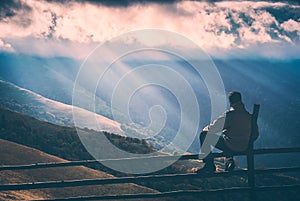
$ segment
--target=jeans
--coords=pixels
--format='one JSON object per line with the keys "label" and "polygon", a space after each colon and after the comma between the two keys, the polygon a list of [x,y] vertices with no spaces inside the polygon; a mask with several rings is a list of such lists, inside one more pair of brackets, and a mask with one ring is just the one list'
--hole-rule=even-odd
{"label": "jeans", "polygon": [[[223,136],[220,136],[216,134],[208,134],[214,136],[209,136],[217,139],[218,137],[218,140],[216,144],[215,145],[211,144],[206,144],[209,150],[211,145],[218,149],[219,149],[225,153],[228,153],[228,157],[233,157],[230,154],[230,152],[233,152],[226,144],[225,140]],[[201,151],[203,151],[203,145],[206,138],[208,132],[206,131],[202,131],[200,135],[200,136]],[[214,159],[209,157],[208,158],[204,158],[203,161],[206,165],[210,166],[214,166]]]}

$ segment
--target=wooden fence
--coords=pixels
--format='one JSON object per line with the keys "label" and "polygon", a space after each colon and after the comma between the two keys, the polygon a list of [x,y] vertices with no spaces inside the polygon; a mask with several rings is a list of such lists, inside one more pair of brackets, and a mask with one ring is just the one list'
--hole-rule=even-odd
{"label": "wooden fence", "polygon": [[[255,184],[255,175],[271,173],[300,172],[300,166],[296,167],[268,168],[270,169],[249,169],[249,162],[247,169],[236,170],[231,172],[218,172],[203,174],[187,173],[189,174],[175,174],[155,175],[139,176],[98,179],[73,180],[57,181],[11,184],[6,184],[0,185],[0,191],[7,191],[24,190],[48,188],[59,188],[80,186],[99,185],[112,184],[131,183],[168,180],[174,180],[199,178],[222,177],[227,177],[237,175],[244,176],[248,176],[248,187],[238,187],[221,189],[201,190],[196,190],[174,191],[158,193],[130,194],[116,195],[96,196],[74,197],[69,198],[49,199],[47,201],[54,200],[52,201],[65,200],[104,200],[133,199],[170,197],[209,194],[215,194],[229,192],[250,192],[288,190],[300,190],[300,184],[280,186],[261,186],[257,187]],[[150,160],[154,158],[158,158],[164,160],[171,160],[179,156],[156,156],[158,157],[117,159],[110,159],[97,161],[97,160],[78,161],[34,164],[22,165],[8,165],[0,166],[0,171],[9,170],[23,170],[45,168],[53,168],[62,167],[79,166],[98,163],[98,162],[113,161],[117,160],[119,163],[121,159],[125,161],[136,160]],[[265,149],[257,149],[252,151],[253,158],[256,155],[267,154],[290,153],[300,153],[300,147],[296,148],[287,148]],[[201,155],[183,155],[178,159],[181,160],[198,159],[202,157]],[[226,156],[222,153],[213,153],[207,157],[217,158]],[[244,155],[249,156],[249,152],[235,154],[238,155]]]}

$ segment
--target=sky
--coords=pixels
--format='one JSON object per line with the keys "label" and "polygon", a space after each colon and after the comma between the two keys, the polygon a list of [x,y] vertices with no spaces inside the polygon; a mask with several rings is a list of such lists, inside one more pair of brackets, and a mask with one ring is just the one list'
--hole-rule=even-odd
{"label": "sky", "polygon": [[300,58],[300,4],[295,1],[187,1],[160,1],[156,0],[148,1],[140,1],[136,0],[128,1],[99,1],[95,0],[85,1],[79,0],[75,1],[69,0],[58,1],[52,0],[43,0],[39,1],[33,0],[3,0],[0,4],[0,52],[18,53],[48,57],[59,56],[77,58],[85,58],[95,46],[127,32],[143,29],[161,29],[171,31],[182,35],[191,40],[211,55],[217,57],[230,57],[236,55],[243,57],[260,57],[285,59],[290,58]]}

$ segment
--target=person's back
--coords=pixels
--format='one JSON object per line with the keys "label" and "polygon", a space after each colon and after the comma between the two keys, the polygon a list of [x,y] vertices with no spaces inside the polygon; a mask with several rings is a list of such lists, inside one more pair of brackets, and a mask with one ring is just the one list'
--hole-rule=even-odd
{"label": "person's back", "polygon": [[224,130],[223,132],[225,136],[224,137],[226,145],[232,150],[235,151],[243,151],[247,149],[248,147],[248,143],[250,138],[251,130],[251,115],[245,108],[243,102],[239,102],[233,105],[232,105],[231,109],[226,115],[226,121],[225,125]]}

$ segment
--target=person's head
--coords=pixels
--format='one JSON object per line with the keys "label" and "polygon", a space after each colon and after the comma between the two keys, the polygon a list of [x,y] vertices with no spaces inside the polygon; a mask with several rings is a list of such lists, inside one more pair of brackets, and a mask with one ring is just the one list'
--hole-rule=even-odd
{"label": "person's head", "polygon": [[241,93],[234,91],[233,91],[229,93],[228,98],[229,96],[229,100],[230,106],[236,105],[234,104],[238,103],[242,101]]}

